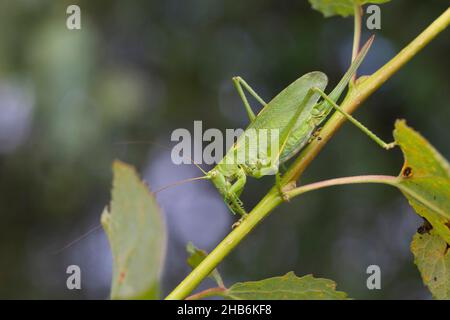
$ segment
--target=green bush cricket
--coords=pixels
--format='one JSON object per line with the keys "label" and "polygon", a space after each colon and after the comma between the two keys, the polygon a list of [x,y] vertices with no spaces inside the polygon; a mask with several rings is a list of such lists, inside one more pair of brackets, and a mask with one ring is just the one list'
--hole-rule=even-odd
{"label": "green bush cricket", "polygon": [[[341,109],[336,103],[366,55],[373,41],[373,36],[364,46],[334,90],[328,96],[323,91],[327,84],[327,76],[321,72],[310,72],[299,78],[281,92],[267,104],[240,76],[233,79],[234,84],[244,104],[250,120],[249,126],[223,158],[213,169],[206,173],[205,179],[211,180],[223,197],[225,202],[234,214],[246,215],[240,196],[245,185],[247,176],[258,178],[267,175],[275,174],[278,187],[280,178],[279,165],[287,161],[301,150],[309,141],[319,126],[334,108],[343,114],[354,124],[385,149],[393,148],[394,143],[386,144],[358,121]],[[256,154],[246,157],[244,161],[236,163],[236,159],[241,152],[249,151],[245,143],[252,129],[257,132],[263,130],[278,130],[279,147],[275,154],[271,154],[271,144],[264,150],[259,150]],[[258,115],[254,115],[244,92],[244,87],[252,96],[264,106]],[[317,103],[320,97],[324,98],[322,102]]]}

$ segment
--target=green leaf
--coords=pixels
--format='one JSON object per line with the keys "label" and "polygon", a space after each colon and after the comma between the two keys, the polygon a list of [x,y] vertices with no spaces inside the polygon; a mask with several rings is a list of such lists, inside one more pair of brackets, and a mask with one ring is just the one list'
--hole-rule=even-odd
{"label": "green leaf", "polygon": [[427,233],[421,234],[417,233],[414,237],[411,246],[411,250],[415,257],[415,262],[421,274],[423,281],[430,291],[435,299],[450,299],[450,255],[447,243],[438,235],[431,231],[430,235]]}
{"label": "green leaf", "polygon": [[190,254],[187,260],[188,265],[193,269],[195,269],[204,259],[207,256],[207,252],[203,250],[199,249],[192,244],[194,243],[189,242],[186,247],[186,251]]}
{"label": "green leaf", "polygon": [[225,291],[222,295],[227,298],[237,300],[246,299],[259,300],[263,299],[270,300],[338,300],[347,299],[347,294],[340,291],[336,291],[336,285],[333,281],[326,279],[315,278],[311,275],[307,275],[302,277],[297,277],[292,271],[283,276],[270,278],[260,281],[244,282],[235,284]]}
{"label": "green leaf", "polygon": [[361,5],[368,4],[380,4],[385,3],[391,0],[313,0],[309,0],[313,9],[322,12],[325,17],[330,17],[335,15],[339,15],[345,17],[349,16],[354,14],[354,5],[356,1]]}
{"label": "green leaf", "polygon": [[[187,260],[188,265],[193,269],[195,269],[206,257],[208,253],[206,251],[196,248],[190,241],[187,245],[186,249],[189,254],[190,254]],[[216,282],[220,287],[224,287],[224,284],[221,276],[217,269],[214,269],[209,276],[210,277],[216,281]]]}
{"label": "green leaf", "polygon": [[146,185],[141,181],[133,167],[116,160],[113,165],[113,171],[114,177],[110,210],[105,209],[102,215],[101,220],[108,237],[113,257],[113,275],[111,293],[111,299],[159,299],[159,283],[165,254],[166,232],[162,217],[154,196],[149,191]]}
{"label": "green leaf", "polygon": [[400,147],[404,155],[405,161],[404,165],[398,179],[397,186],[407,198],[409,202],[416,212],[430,223],[438,234],[450,245],[450,167],[445,158],[436,151],[430,143],[417,132],[407,126],[405,120],[398,120],[395,125],[394,136],[395,140]]}

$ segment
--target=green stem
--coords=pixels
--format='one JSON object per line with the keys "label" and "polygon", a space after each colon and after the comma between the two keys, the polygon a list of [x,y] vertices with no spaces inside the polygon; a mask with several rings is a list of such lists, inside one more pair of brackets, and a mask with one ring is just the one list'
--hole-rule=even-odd
{"label": "green stem", "polygon": [[223,287],[213,287],[215,288],[210,288],[192,295],[186,298],[186,300],[198,300],[213,296],[221,296],[227,289]]}
{"label": "green stem", "polygon": [[[207,277],[238,243],[265,217],[276,207],[283,202],[278,193],[278,188],[274,187],[269,192],[249,214],[245,220],[229,234],[165,299],[184,299],[198,286],[203,279]],[[358,85],[348,95],[340,107],[349,113],[353,111],[399,69],[450,24],[450,7],[415,39],[389,62],[371,76]],[[282,178],[281,183],[287,185],[297,180],[311,162],[344,122],[346,118],[336,111],[320,132],[321,139],[315,139],[300,153],[297,159]]]}
{"label": "green stem", "polygon": [[[355,2],[354,7],[354,36],[353,41],[352,58],[352,62],[355,60],[359,52],[360,41],[361,37],[362,19],[362,11],[361,7],[359,3]],[[356,79],[356,73],[352,76],[352,81],[353,83]]]}
{"label": "green stem", "polygon": [[353,184],[373,183],[380,184],[386,184],[394,186],[397,186],[397,182],[398,178],[393,176],[379,175],[366,175],[362,176],[357,176],[338,178],[326,180],[310,184],[296,188],[285,193],[290,198],[292,198],[311,191],[333,186]]}

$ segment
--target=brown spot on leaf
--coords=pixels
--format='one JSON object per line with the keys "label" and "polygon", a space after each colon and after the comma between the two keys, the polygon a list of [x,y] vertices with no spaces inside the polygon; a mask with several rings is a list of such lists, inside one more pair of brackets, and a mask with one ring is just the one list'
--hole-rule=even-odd
{"label": "brown spot on leaf", "polygon": [[408,178],[412,176],[412,168],[408,166],[409,167],[405,167],[402,173],[403,177]]}
{"label": "brown spot on leaf", "polygon": [[418,228],[417,231],[420,235],[421,234],[429,233],[432,228],[433,228],[431,224],[425,219],[424,218],[424,222],[423,225]]}
{"label": "brown spot on leaf", "polygon": [[119,275],[119,280],[118,278],[119,283],[122,283],[124,280],[126,275],[125,271],[121,271]]}

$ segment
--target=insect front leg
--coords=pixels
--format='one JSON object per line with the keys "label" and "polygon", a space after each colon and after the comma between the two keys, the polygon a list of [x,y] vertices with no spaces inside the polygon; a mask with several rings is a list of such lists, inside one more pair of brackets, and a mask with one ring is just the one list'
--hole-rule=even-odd
{"label": "insect front leg", "polygon": [[342,114],[352,123],[367,135],[380,146],[385,149],[388,150],[396,146],[396,142],[387,143],[385,142],[376,135],[370,130],[340,107],[327,95],[320,89],[318,88],[311,89],[315,92],[319,93],[332,107]]}
{"label": "insect front leg", "polygon": [[238,213],[244,218],[247,214],[243,206],[243,202],[241,201],[239,197],[246,183],[246,175],[244,169],[240,168],[237,173],[236,181],[233,184],[227,191],[226,199],[233,213]]}
{"label": "insect front leg", "polygon": [[256,117],[256,116],[252,110],[250,105],[244,92],[243,89],[244,87],[263,107],[267,104],[241,77],[237,76],[232,79],[235,87],[243,102],[250,120],[250,122],[254,122],[253,121]]}

